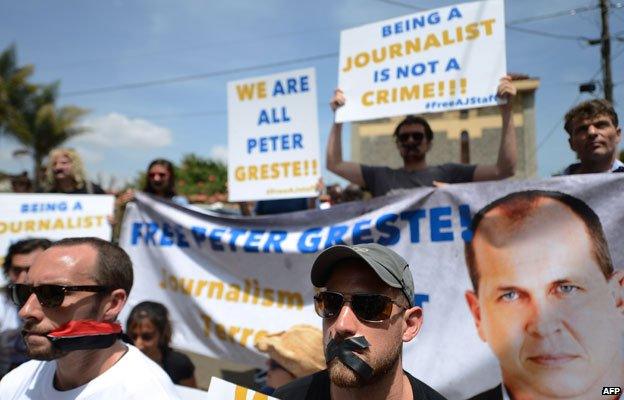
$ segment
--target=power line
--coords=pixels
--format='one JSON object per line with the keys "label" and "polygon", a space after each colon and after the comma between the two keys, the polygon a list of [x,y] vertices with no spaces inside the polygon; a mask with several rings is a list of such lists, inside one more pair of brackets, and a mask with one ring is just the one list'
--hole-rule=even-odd
{"label": "power line", "polygon": [[206,73],[182,76],[146,81],[101,87],[67,92],[61,95],[65,97],[72,97],[91,94],[109,92],[155,86],[165,84],[176,83],[202,79],[218,76],[234,74],[237,73],[288,65],[330,58],[338,56],[338,53],[328,53],[315,56],[258,65],[231,69],[214,71]]}
{"label": "power line", "polygon": [[597,5],[595,6],[588,6],[565,10],[560,11],[536,16],[523,18],[512,20],[507,22],[507,26],[508,26],[538,21],[555,18],[566,16],[574,16],[578,14],[587,12],[595,10],[601,8]]}
{"label": "power line", "polygon": [[525,33],[554,38],[565,40],[578,41],[589,41],[590,38],[583,36],[578,36],[559,34],[530,29],[512,26],[507,26],[507,30],[508,29]]}
{"label": "power line", "polygon": [[414,6],[410,4],[403,3],[399,1],[393,0],[376,0],[376,1],[389,4],[405,7],[416,10],[427,10],[427,8],[420,7],[418,6]]}

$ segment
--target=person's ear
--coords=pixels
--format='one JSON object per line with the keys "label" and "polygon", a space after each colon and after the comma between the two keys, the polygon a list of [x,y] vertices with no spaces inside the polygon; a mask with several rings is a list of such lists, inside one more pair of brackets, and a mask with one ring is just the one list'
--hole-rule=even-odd
{"label": "person's ear", "polygon": [[123,289],[115,289],[105,298],[101,305],[100,309],[103,321],[115,321],[123,308],[127,300],[127,292]]}
{"label": "person's ear", "polygon": [[475,322],[476,327],[480,338],[485,342],[487,341],[485,335],[483,331],[482,326],[481,312],[478,298],[476,293],[470,290],[465,292],[465,297],[469,308]]}
{"label": "person's ear", "polygon": [[404,314],[404,318],[405,326],[402,338],[403,342],[409,342],[417,335],[421,328],[423,321],[423,311],[421,307],[416,306],[406,310]]}
{"label": "person's ear", "polygon": [[433,140],[426,140],[426,152],[430,151],[433,145]]}
{"label": "person's ear", "polygon": [[615,304],[619,312],[624,316],[624,271],[620,270],[613,272],[608,282],[615,300]]}
{"label": "person's ear", "polygon": [[568,138],[568,143],[570,147],[570,149],[576,153],[576,150],[573,142],[572,137],[570,134]]}

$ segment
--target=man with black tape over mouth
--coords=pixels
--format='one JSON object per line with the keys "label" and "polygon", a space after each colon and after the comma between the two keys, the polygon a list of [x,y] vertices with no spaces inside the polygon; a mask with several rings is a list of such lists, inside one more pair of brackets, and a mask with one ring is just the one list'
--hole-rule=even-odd
{"label": "man with black tape over mouth", "polygon": [[162,369],[134,347],[121,341],[121,326],[116,320],[126,302],[133,283],[132,263],[125,251],[117,246],[98,238],[70,238],[58,241],[38,256],[30,268],[25,282],[13,284],[10,288],[12,299],[20,308],[19,315],[24,322],[22,334],[31,360],[10,372],[0,382],[0,399],[4,400],[135,399],[176,399],[177,395],[172,382]]}
{"label": "man with black tape over mouth", "polygon": [[421,399],[445,399],[438,393],[402,369],[402,343],[411,341],[418,333],[423,321],[423,310],[414,305],[414,287],[411,272],[406,261],[394,251],[377,244],[360,244],[351,246],[336,245],[319,254],[312,267],[311,282],[320,290],[314,298],[316,311],[323,319],[323,335],[327,369],[295,381],[278,389],[272,396],[284,400],[302,400],[331,399],[335,400],[358,399],[374,400],[381,399],[398,399],[402,400]]}

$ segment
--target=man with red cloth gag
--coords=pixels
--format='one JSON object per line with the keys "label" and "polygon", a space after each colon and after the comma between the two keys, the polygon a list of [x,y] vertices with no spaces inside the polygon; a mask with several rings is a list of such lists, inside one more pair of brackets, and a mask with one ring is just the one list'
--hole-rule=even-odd
{"label": "man with red cloth gag", "polygon": [[127,254],[118,246],[97,238],[71,238],[58,241],[40,255],[30,269],[25,283],[11,285],[12,300],[20,307],[19,315],[24,322],[23,336],[32,360],[15,369],[0,381],[0,398],[4,400],[19,399],[40,400],[91,399],[177,399],[174,386],[164,371],[134,347],[121,341],[121,328],[116,319],[125,304],[133,282],[132,264]]}

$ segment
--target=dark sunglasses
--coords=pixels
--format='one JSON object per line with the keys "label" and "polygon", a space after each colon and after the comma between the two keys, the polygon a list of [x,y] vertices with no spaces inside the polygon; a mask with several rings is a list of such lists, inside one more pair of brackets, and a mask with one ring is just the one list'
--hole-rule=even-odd
{"label": "dark sunglasses", "polygon": [[387,320],[392,314],[392,305],[397,304],[401,309],[407,309],[387,296],[379,294],[354,294],[348,295],[336,292],[328,291],[321,291],[314,297],[315,309],[318,315],[325,319],[337,317],[345,303],[350,302],[350,307],[353,312],[360,320],[368,322],[381,322]]}
{"label": "dark sunglasses", "polygon": [[34,292],[40,304],[45,307],[52,308],[58,307],[63,303],[66,292],[91,292],[100,293],[110,291],[108,287],[95,285],[75,286],[67,286],[48,284],[35,286],[23,284],[12,284],[8,287],[14,304],[21,308],[28,300]]}
{"label": "dark sunglasses", "polygon": [[410,137],[411,137],[413,141],[418,143],[422,141],[425,137],[425,134],[421,132],[413,132],[411,133],[406,133],[398,134],[397,137],[397,142],[404,144],[408,142]]}

